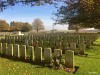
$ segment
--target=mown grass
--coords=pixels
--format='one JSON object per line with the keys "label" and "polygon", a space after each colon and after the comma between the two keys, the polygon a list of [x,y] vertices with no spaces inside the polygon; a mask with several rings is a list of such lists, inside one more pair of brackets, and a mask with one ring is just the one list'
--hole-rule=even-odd
{"label": "mown grass", "polygon": [[[34,62],[33,64],[27,63],[20,61],[15,61],[11,59],[3,58],[0,57],[0,75],[100,75],[100,46],[92,46],[91,48],[86,50],[86,52],[88,55],[87,57],[79,56],[75,55],[75,66],[78,66],[79,68],[75,74],[65,72],[64,70],[55,70],[47,67],[43,67],[38,65],[34,65]],[[100,44],[100,37],[97,41],[96,39],[96,43],[99,44]]]}
{"label": "mown grass", "polygon": [[100,38],[98,39],[94,42],[94,45],[96,45],[100,46]]}

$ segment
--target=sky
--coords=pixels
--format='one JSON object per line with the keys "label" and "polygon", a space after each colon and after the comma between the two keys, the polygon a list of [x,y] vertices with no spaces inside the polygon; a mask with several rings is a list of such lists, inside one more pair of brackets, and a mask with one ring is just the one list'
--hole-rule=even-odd
{"label": "sky", "polygon": [[[53,29],[53,26],[52,26],[54,22],[51,18],[56,16],[52,15],[53,12],[56,12],[57,9],[53,6],[55,5],[48,5],[48,4],[41,6],[34,6],[32,7],[24,5],[17,4],[16,6],[10,7],[9,7],[2,12],[0,14],[0,19],[5,20],[6,20],[7,23],[10,23],[12,21],[25,22],[29,22],[31,25],[32,23],[33,22],[35,18],[40,18],[42,21],[46,30],[52,30]],[[67,30],[68,25],[63,25],[65,26],[61,25],[57,25],[55,26],[54,27],[55,29],[60,30]]]}

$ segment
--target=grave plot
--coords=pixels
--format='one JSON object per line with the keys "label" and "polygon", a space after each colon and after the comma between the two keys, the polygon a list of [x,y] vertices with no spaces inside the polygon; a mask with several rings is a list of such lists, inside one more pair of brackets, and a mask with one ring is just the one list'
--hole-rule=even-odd
{"label": "grave plot", "polygon": [[26,49],[26,55],[27,59],[29,59],[33,61],[34,61],[34,47],[32,46],[28,46],[28,49]]}
{"label": "grave plot", "polygon": [[7,43],[3,43],[2,48],[2,54],[5,55],[6,55],[7,51]]}
{"label": "grave plot", "polygon": [[62,41],[55,41],[55,48],[58,49],[63,49],[62,45]]}
{"label": "grave plot", "polygon": [[75,53],[76,51],[76,43],[72,43],[74,42],[70,43],[70,50],[74,51]]}
{"label": "grave plot", "polygon": [[84,43],[80,43],[79,46],[79,54],[84,55],[85,55],[86,45]]}
{"label": "grave plot", "polygon": [[8,56],[13,56],[13,44],[8,44],[7,53]]}
{"label": "grave plot", "polygon": [[62,50],[60,49],[54,49],[54,57],[58,58],[62,56]]}
{"label": "grave plot", "polygon": [[43,47],[43,40],[39,40],[38,43],[38,45],[39,47]]}
{"label": "grave plot", "polygon": [[55,46],[55,41],[50,41],[49,44],[50,42],[50,47],[52,50],[52,52],[54,52]]}
{"label": "grave plot", "polygon": [[2,54],[2,43],[0,43],[0,54]]}
{"label": "grave plot", "polygon": [[16,44],[14,46],[13,52],[13,56],[19,58],[20,58],[20,53],[19,46],[20,45]]}
{"label": "grave plot", "polygon": [[37,63],[41,63],[42,61],[42,47],[36,47],[34,53],[35,51],[34,56],[35,54],[35,60]]}
{"label": "grave plot", "polygon": [[26,47],[27,46],[23,45],[21,46],[20,47],[20,58],[25,59],[26,59],[27,55],[26,57]]}
{"label": "grave plot", "polygon": [[74,72],[75,70],[74,55],[74,51],[68,50],[65,52],[65,68],[66,66],[65,70],[69,72]]}
{"label": "grave plot", "polygon": [[44,41],[43,44],[43,48],[49,48],[50,47],[49,42],[50,41]]}
{"label": "grave plot", "polygon": [[44,60],[45,64],[50,65],[52,61],[52,52],[51,48],[44,48]]}

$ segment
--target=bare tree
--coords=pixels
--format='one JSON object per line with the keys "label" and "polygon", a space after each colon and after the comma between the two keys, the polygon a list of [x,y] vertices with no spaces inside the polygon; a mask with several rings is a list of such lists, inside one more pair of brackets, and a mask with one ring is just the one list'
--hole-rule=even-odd
{"label": "bare tree", "polygon": [[33,29],[37,31],[38,34],[39,30],[45,30],[43,23],[39,18],[37,18],[35,19],[34,20],[32,24],[33,25]]}

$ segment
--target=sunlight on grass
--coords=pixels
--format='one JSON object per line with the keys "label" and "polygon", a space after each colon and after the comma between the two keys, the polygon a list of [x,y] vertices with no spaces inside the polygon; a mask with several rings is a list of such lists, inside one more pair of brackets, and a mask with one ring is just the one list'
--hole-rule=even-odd
{"label": "sunlight on grass", "polygon": [[96,45],[100,46],[100,38],[98,38],[94,43],[94,45]]}
{"label": "sunlight on grass", "polygon": [[[79,68],[77,72],[75,73],[77,74],[68,73],[63,70],[55,70],[47,67],[43,67],[38,65],[34,65],[34,63],[32,64],[19,61],[15,61],[10,59],[2,58],[0,56],[0,75],[100,75],[100,46],[95,46],[91,47],[92,48],[86,50],[86,52],[88,55],[87,57],[81,56],[79,56],[75,55],[75,66],[78,66]],[[100,37],[97,41],[96,39],[96,43],[100,44]]]}

